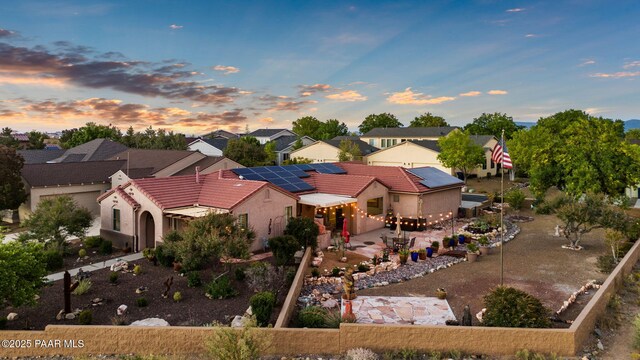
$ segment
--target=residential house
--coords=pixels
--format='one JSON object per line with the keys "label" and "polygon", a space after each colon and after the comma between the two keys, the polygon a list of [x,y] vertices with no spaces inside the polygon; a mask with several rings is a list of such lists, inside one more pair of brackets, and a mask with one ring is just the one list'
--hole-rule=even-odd
{"label": "residential house", "polygon": [[259,129],[249,133],[244,136],[250,136],[255,138],[263,145],[268,142],[275,140],[282,136],[296,136],[298,135],[287,129],[270,129],[267,128],[263,129]]}
{"label": "residential house", "polygon": [[241,137],[239,135],[228,131],[222,130],[217,130],[212,132],[201,137],[202,138],[211,138],[209,139],[221,138],[232,139]]}
{"label": "residential house", "polygon": [[68,149],[63,149],[47,148],[39,150],[18,150],[18,152],[24,159],[26,164],[53,163],[69,162],[98,161],[105,160],[127,149],[125,145],[106,139],[95,139],[84,144]]}
{"label": "residential house", "polygon": [[79,205],[87,208],[95,215],[100,215],[100,210],[95,198],[111,188],[110,176],[125,166],[126,160],[117,161],[95,161],[55,163],[25,164],[21,173],[28,196],[26,202],[19,207],[19,215],[21,220],[25,219],[35,210],[42,199],[55,196],[70,195]]}
{"label": "residential house", "polygon": [[457,127],[402,127],[400,128],[375,128],[364,134],[359,138],[363,141],[367,142],[370,145],[382,149],[396,145],[407,140],[436,140],[441,137],[445,136],[455,129]]}
{"label": "residential house", "polygon": [[339,161],[340,143],[344,140],[352,141],[354,143],[358,146],[362,157],[366,156],[378,150],[376,147],[372,146],[356,137],[344,136],[339,136],[329,140],[323,140],[317,141],[294,151],[291,151],[290,158],[304,158],[312,160],[313,163],[330,163]]}
{"label": "residential house", "polygon": [[221,137],[216,138],[201,138],[194,141],[188,144],[188,151],[198,151],[205,155],[210,156],[222,156],[227,146],[229,139]]}
{"label": "residential house", "polygon": [[[284,135],[272,140],[275,144],[276,160],[277,165],[282,165],[283,162],[290,159],[290,155],[293,150],[294,152],[294,147],[298,139],[298,136],[292,135]],[[303,146],[312,144],[315,140],[307,136],[304,136],[299,138],[301,142]]]}
{"label": "residential house", "polygon": [[[441,150],[437,140],[409,140],[386,148],[371,154],[366,157],[366,164],[374,166],[401,166],[407,168],[411,168],[428,166],[433,167],[452,175],[456,175],[457,170],[444,166],[437,158]],[[483,164],[469,173],[469,175],[486,176],[496,176],[498,168],[491,158],[492,151],[497,141],[493,135],[470,135],[474,143],[483,147],[485,155],[485,160]]]}
{"label": "residential house", "polygon": [[98,202],[101,209],[101,237],[112,240],[115,246],[123,248],[130,247],[135,251],[153,247],[163,242],[164,235],[171,230],[181,230],[192,219],[203,216],[211,212],[220,213],[229,213],[237,217],[241,225],[254,231],[257,237],[251,247],[252,252],[263,248],[263,243],[269,237],[282,234],[273,232],[274,223],[278,220],[282,222],[293,214],[298,197],[267,182],[222,178],[220,171],[208,174],[199,174],[159,178],[135,179],[112,189],[98,198]]}

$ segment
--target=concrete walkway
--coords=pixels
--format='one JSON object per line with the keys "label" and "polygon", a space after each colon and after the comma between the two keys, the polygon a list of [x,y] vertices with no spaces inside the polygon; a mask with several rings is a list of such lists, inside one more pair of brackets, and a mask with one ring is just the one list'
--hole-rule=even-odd
{"label": "concrete walkway", "polygon": [[[138,260],[143,258],[142,252],[137,252],[139,253],[135,253],[121,257],[108,260],[101,262],[90,264],[76,268],[68,270],[71,276],[75,276],[78,272],[80,268],[81,269],[86,272],[90,272],[106,268],[108,268],[113,264],[118,261],[123,260],[129,262]],[[51,274],[45,278],[49,281],[55,281],[63,279],[64,275],[64,272],[60,272]]]}
{"label": "concrete walkway", "polygon": [[[99,236],[100,234],[101,221],[99,217],[92,221],[92,225],[87,229],[86,237],[93,236]],[[6,234],[4,239],[2,243],[6,243],[16,240],[21,233],[21,232],[15,232],[17,233]],[[79,239],[76,237],[69,237],[66,241],[73,241]]]}

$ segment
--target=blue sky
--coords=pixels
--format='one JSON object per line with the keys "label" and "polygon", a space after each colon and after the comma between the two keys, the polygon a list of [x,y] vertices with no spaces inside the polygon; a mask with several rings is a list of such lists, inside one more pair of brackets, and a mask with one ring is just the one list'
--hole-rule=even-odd
{"label": "blue sky", "polygon": [[198,135],[215,129],[243,130],[264,127],[290,127],[293,120],[310,114],[321,120],[336,118],[354,130],[368,114],[386,112],[394,114],[406,125],[420,113],[429,112],[445,117],[452,125],[463,125],[484,112],[505,112],[518,121],[531,121],[570,108],[583,109],[595,115],[625,120],[640,117],[640,3],[636,1],[560,1],[538,2],[462,1],[312,1],[111,1],[24,1],[0,2],[0,125],[20,130],[57,130],[80,126],[88,121],[140,129],[150,126]]}

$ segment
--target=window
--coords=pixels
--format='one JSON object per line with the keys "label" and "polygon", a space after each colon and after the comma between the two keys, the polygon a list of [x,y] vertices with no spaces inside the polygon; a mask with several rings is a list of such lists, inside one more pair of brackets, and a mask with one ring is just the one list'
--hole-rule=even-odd
{"label": "window", "polygon": [[488,169],[487,168],[486,159],[484,163],[483,161],[482,168],[484,170]]}
{"label": "window", "polygon": [[387,147],[386,146],[386,139],[381,139],[381,148]]}
{"label": "window", "polygon": [[393,202],[399,202],[400,200],[400,199],[399,195],[393,195]]}
{"label": "window", "polygon": [[289,160],[290,158],[290,154],[288,153],[283,153],[283,161]]}
{"label": "window", "polygon": [[495,164],[493,160],[492,159],[490,165],[491,169],[495,168]]}
{"label": "window", "polygon": [[238,217],[238,225],[243,229],[248,229],[248,214],[239,214]]}
{"label": "window", "polygon": [[397,143],[397,139],[393,139],[392,141],[392,145],[396,145]]}
{"label": "window", "polygon": [[380,198],[376,198],[367,200],[367,211],[368,215],[379,215],[383,213],[383,197],[378,197]]}
{"label": "window", "polygon": [[113,210],[113,219],[112,217],[113,223],[113,230],[116,231],[120,231],[121,226],[120,225],[120,210],[115,208]]}
{"label": "window", "polygon": [[290,218],[293,217],[292,206],[288,206],[286,207],[285,208],[285,224],[288,224]]}
{"label": "window", "polygon": [[369,145],[371,146],[375,146],[375,139],[369,139]]}

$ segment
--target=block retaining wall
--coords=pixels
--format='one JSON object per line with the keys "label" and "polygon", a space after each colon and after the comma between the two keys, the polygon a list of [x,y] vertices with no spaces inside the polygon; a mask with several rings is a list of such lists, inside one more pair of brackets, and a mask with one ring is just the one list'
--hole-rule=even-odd
{"label": "block retaining wall", "polygon": [[[532,329],[396,325],[386,326],[362,324],[342,324],[340,329],[299,329],[279,327],[267,329],[258,329],[271,343],[267,354],[289,355],[309,353],[324,354],[339,354],[356,347],[364,347],[382,351],[409,348],[424,350],[459,350],[464,352],[494,355],[513,355],[517,350],[525,348],[542,353],[555,353],[560,356],[575,356],[590,335],[598,318],[604,314],[608,301],[622,285],[624,280],[640,257],[640,242],[638,240],[590,301],[569,329]],[[33,355],[52,355],[123,354],[134,353],[143,355],[152,354],[195,354],[204,352],[206,340],[215,329],[200,327],[158,327],[80,326],[50,325],[43,331],[0,331],[1,340],[30,340],[30,347],[12,348],[0,348],[0,356],[10,357]],[[291,316],[292,303],[298,295],[288,295],[289,304],[283,307],[282,317]],[[64,347],[63,340],[74,340],[76,345],[82,339],[84,347]],[[292,290],[293,294],[301,281],[299,269]],[[49,342],[49,340],[60,340],[60,346]],[[280,326],[285,324],[286,317],[280,322]],[[42,344],[51,345],[55,347],[43,347]],[[35,346],[38,339],[41,347]]]}

